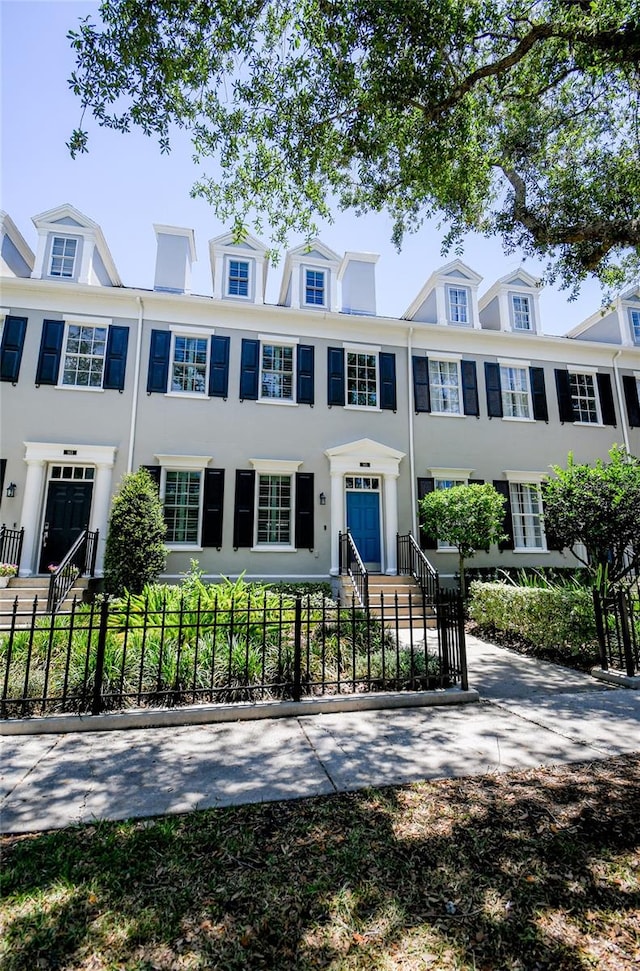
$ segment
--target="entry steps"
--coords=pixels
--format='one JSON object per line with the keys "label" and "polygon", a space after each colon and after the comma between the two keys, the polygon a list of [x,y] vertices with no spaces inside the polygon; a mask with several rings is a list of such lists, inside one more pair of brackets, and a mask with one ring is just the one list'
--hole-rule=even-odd
{"label": "entry steps", "polygon": [[[434,628],[438,625],[434,605],[424,603],[421,588],[412,576],[390,576],[379,574],[368,574],[369,608],[374,616],[383,616],[390,626],[400,629],[413,629]],[[342,575],[340,579],[340,598],[342,602],[350,605],[354,597],[357,604],[358,598],[353,584],[349,576]]]}
{"label": "entry steps", "polygon": [[[0,629],[11,628],[14,605],[17,598],[16,627],[31,627],[31,618],[34,612],[34,601],[37,596],[37,604],[35,610],[36,616],[46,615],[46,611],[49,587],[49,576],[22,577],[11,578],[7,587],[0,588]],[[89,582],[88,577],[82,577],[77,579],[64,601],[59,610],[66,611],[70,609],[75,597],[78,602],[82,601]]]}

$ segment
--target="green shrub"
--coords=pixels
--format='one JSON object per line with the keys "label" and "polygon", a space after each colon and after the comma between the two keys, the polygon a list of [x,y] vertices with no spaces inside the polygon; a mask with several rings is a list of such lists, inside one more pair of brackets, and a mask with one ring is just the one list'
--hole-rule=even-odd
{"label": "green shrub", "polygon": [[557,651],[569,658],[573,655],[583,654],[586,648],[593,653],[594,664],[597,658],[597,635],[591,590],[574,585],[558,586],[516,586],[511,584],[474,581],[471,585],[471,597],[469,605],[469,617],[482,628],[490,629],[523,638],[536,648],[546,651]]}
{"label": "green shrub", "polygon": [[166,532],[163,510],[157,488],[146,469],[141,469],[137,472],[124,476],[118,493],[113,500],[106,545],[104,566],[105,588],[108,593],[120,595],[126,590],[138,595],[146,584],[154,580],[165,569],[167,550],[163,542]]}

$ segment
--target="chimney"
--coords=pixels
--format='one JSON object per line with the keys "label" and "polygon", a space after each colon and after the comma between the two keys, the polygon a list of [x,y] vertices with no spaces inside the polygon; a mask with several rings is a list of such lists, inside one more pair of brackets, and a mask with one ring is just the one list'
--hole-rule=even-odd
{"label": "chimney", "polygon": [[196,259],[195,239],[193,229],[154,224],[157,241],[157,252],[154,285],[154,290],[175,293],[191,293],[191,270],[192,264]]}
{"label": "chimney", "polygon": [[351,314],[376,315],[375,270],[375,265],[379,258],[379,254],[369,253],[346,252],[340,266],[338,273],[338,278],[342,286],[341,312]]}

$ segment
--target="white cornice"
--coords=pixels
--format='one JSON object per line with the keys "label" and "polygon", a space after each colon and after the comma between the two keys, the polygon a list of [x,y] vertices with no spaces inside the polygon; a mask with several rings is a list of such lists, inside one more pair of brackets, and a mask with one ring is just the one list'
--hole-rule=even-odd
{"label": "white cornice", "polygon": [[33,270],[35,259],[35,255],[18,229],[11,217],[4,210],[0,210],[0,225],[2,233],[8,236],[31,271]]}
{"label": "white cornice", "polygon": [[456,277],[451,275],[457,271],[460,275],[459,279],[464,285],[476,290],[483,278],[461,260],[457,259],[433,271],[419,292],[402,316],[402,320],[413,320],[416,314],[430,293],[438,283],[456,283]]}

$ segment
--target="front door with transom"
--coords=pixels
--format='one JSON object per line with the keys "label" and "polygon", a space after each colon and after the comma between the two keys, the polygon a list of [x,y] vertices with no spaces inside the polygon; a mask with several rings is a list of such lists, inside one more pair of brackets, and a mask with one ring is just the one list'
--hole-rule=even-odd
{"label": "front door with transom", "polygon": [[39,567],[39,572],[46,573],[51,564],[58,565],[82,531],[88,526],[90,516],[93,487],[93,468],[54,466],[48,486]]}
{"label": "front door with transom", "polygon": [[368,571],[379,572],[381,568],[380,494],[378,478],[367,476],[345,476],[346,498],[346,521],[356,546]]}

